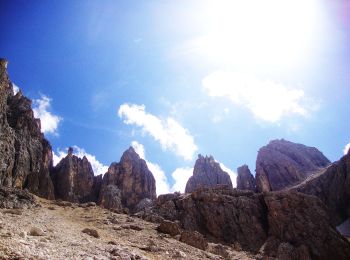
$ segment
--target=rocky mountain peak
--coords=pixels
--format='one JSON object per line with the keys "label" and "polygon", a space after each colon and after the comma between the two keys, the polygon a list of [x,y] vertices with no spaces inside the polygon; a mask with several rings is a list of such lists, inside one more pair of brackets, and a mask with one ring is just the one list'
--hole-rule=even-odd
{"label": "rocky mountain peak", "polygon": [[256,184],[254,176],[251,173],[248,166],[247,165],[243,165],[243,166],[237,168],[237,174],[238,172],[237,179],[237,189],[246,190],[256,191]]}
{"label": "rocky mountain peak", "polygon": [[7,59],[3,58],[0,58],[0,67],[4,69],[7,69],[7,65],[8,63]]}
{"label": "rocky mountain peak", "polygon": [[68,153],[67,154],[69,157],[73,156],[73,148],[71,147],[68,148]]}
{"label": "rocky mountain peak", "polygon": [[96,198],[92,198],[93,187],[94,183],[94,175],[91,164],[86,157],[80,158],[74,155],[72,147],[69,147],[67,156],[60,161],[53,170],[51,174],[52,179],[55,187],[55,194],[57,198],[68,201],[75,202],[85,202],[98,199]]}
{"label": "rocky mountain peak", "polygon": [[198,155],[198,158],[195,163],[193,174],[189,179],[186,185],[185,192],[188,193],[195,191],[198,187],[211,187],[215,186],[219,184],[227,185],[228,187],[232,189],[232,183],[230,177],[227,172],[223,171],[220,166],[219,163],[214,160],[213,156],[206,156]]}
{"label": "rocky mountain peak", "polygon": [[135,152],[134,148],[131,147],[125,151],[122,156],[119,163],[114,162],[110,166],[107,173],[103,177],[99,199],[99,204],[107,208],[113,208],[119,210],[125,207],[132,211],[138,207],[138,205],[142,200],[147,199],[154,200],[156,197],[156,188],[154,176],[147,166],[147,163]]}
{"label": "rocky mountain peak", "polygon": [[313,147],[309,147],[304,145],[295,143],[282,139],[278,140],[273,140],[267,145],[261,148],[258,153],[256,164],[256,179],[258,191],[273,191],[282,189],[299,183],[318,170],[330,164],[330,162],[320,151]]}

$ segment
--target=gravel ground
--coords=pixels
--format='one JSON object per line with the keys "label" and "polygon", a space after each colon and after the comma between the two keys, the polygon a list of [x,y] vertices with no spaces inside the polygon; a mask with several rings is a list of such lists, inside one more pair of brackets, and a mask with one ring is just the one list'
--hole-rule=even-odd
{"label": "gravel ground", "polygon": [[[116,214],[96,206],[80,207],[76,204],[63,203],[59,206],[56,202],[37,198],[41,207],[23,210],[14,210],[0,209],[0,259],[163,259],[256,259],[244,251],[235,251],[230,247],[212,244],[206,252],[183,243],[168,235],[159,233],[155,230],[157,225],[123,214]],[[207,251],[215,252],[213,254]]]}

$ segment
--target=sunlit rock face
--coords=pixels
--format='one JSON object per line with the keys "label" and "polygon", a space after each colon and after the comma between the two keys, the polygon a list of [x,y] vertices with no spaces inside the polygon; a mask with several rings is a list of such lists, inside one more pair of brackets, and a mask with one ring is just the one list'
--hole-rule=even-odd
{"label": "sunlit rock face", "polygon": [[217,185],[225,185],[231,189],[232,189],[232,183],[230,177],[226,172],[222,170],[218,162],[216,162],[212,156],[207,156],[203,157],[202,155],[198,155],[198,159],[197,159],[194,167],[193,174],[189,179],[186,185],[185,192],[188,193],[195,191],[198,187],[213,187]]}
{"label": "sunlit rock face", "polygon": [[40,129],[40,120],[34,118],[30,100],[24,96],[20,90],[15,96],[13,93],[13,86],[7,74],[7,61],[0,58],[0,185],[11,187],[26,188],[30,191],[42,197],[53,199],[54,197],[53,185],[49,176],[49,172],[52,167],[52,152],[50,144],[44,137]]}
{"label": "sunlit rock face", "polygon": [[259,150],[256,162],[256,178],[257,190],[261,192],[281,190],[281,189],[295,185],[303,181],[309,176],[330,164],[330,162],[320,151],[313,147],[308,147],[304,145],[293,143],[282,139],[280,140],[274,140]]}
{"label": "sunlit rock face", "polygon": [[246,165],[240,166],[242,167],[237,168],[237,189],[244,190],[248,190],[255,191],[256,189],[256,185],[254,176],[251,173],[248,166]]}
{"label": "sunlit rock face", "polygon": [[55,194],[57,199],[61,199],[66,201],[77,202],[85,202],[94,200],[93,196],[94,174],[90,163],[85,156],[83,158],[79,158],[72,153],[72,148],[69,148],[68,155],[59,162],[53,170],[51,174],[51,177],[55,187]]}
{"label": "sunlit rock face", "polygon": [[142,159],[139,156],[131,146],[129,149],[124,152],[119,163],[114,162],[110,166],[107,173],[103,177],[99,199],[99,204],[102,206],[107,208],[120,207],[118,199],[111,195],[115,194],[118,196],[123,207],[125,207],[133,211],[141,200],[146,199],[154,200],[156,197],[156,189],[155,180],[152,173],[148,168],[146,162]]}

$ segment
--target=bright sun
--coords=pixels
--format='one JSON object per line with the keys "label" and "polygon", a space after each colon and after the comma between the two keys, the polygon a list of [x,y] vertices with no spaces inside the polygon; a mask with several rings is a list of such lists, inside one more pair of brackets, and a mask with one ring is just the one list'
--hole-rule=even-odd
{"label": "bright sun", "polygon": [[223,1],[208,1],[206,7],[202,14],[203,35],[197,38],[191,42],[192,47],[201,54],[213,61],[223,62],[229,65],[231,63],[245,63],[254,66],[281,66],[299,63],[307,56],[313,46],[317,41],[321,9],[317,0],[266,0],[262,1],[256,0],[225,0]]}

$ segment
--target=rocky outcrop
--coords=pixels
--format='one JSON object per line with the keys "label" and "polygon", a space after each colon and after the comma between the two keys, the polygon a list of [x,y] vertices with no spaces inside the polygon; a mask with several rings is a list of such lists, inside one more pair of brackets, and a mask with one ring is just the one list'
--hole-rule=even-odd
{"label": "rocky outcrop", "polygon": [[262,193],[256,193],[247,191],[231,190],[224,188],[201,188],[190,194],[183,194],[163,195],[159,197],[151,214],[157,214],[166,219],[179,222],[182,229],[200,232],[208,241],[239,245],[244,250],[255,252],[262,252],[265,256],[274,257],[281,257],[288,255],[294,259],[329,259],[334,256],[338,259],[348,259],[350,255],[350,244],[331,225],[327,210],[322,201],[313,196],[296,192],[285,191]]}
{"label": "rocky outcrop", "polygon": [[290,189],[297,191],[316,196],[322,200],[327,205],[331,218],[332,222],[335,226],[340,224],[350,217],[350,152],[338,161],[334,163],[308,180]]}
{"label": "rocky outcrop", "polygon": [[38,195],[46,198],[53,199],[54,197],[53,185],[49,176],[49,172],[52,166],[52,153],[50,145],[41,132],[40,128],[40,120],[34,118],[30,100],[24,96],[20,90],[15,96],[13,93],[13,86],[8,77],[6,68],[7,64],[7,60],[1,59],[0,62],[0,185],[19,188],[21,189],[26,188],[30,191]]}
{"label": "rocky outcrop", "polygon": [[53,182],[55,187],[55,195],[57,199],[61,199],[66,201],[83,203],[92,200],[93,187],[94,181],[94,174],[90,163],[85,156],[81,159],[74,155],[73,154],[73,149],[69,147],[68,155],[59,162],[53,170],[51,176]]}
{"label": "rocky outcrop", "polygon": [[258,153],[256,164],[256,178],[257,190],[261,192],[282,190],[283,189],[300,183],[313,173],[330,164],[330,161],[319,151],[316,148],[294,143],[282,139],[280,140],[273,140],[268,145],[261,148]]}
{"label": "rocky outcrop", "polygon": [[104,207],[109,208],[119,207],[122,206],[134,211],[139,202],[146,198],[152,200],[156,199],[156,191],[155,180],[152,173],[149,170],[145,161],[146,160],[141,159],[132,147],[124,152],[119,163],[114,162],[110,166],[107,173],[103,177],[99,199],[99,204]]}
{"label": "rocky outcrop", "polygon": [[268,239],[264,247],[266,255],[275,256],[277,247],[279,254],[288,243],[291,250],[290,258],[295,254],[301,256],[294,259],[349,259],[350,255],[350,243],[338,233],[331,225],[327,209],[320,199],[315,197],[300,193],[292,192],[272,192],[264,195],[264,199],[268,212]]}
{"label": "rocky outcrop", "polygon": [[198,231],[214,242],[233,243],[239,241],[243,249],[246,250],[257,252],[267,239],[267,218],[265,206],[262,202],[263,198],[261,194],[256,194],[252,192],[232,190],[225,187],[217,187],[213,188],[199,188],[190,194],[186,194],[173,196],[162,195],[157,199],[155,211],[164,218],[173,221],[180,221],[182,229],[193,231]]}
{"label": "rocky outcrop", "polygon": [[24,209],[34,207],[38,205],[34,196],[28,192],[27,191],[15,188],[7,187],[0,186],[0,208],[15,209]]}
{"label": "rocky outcrop", "polygon": [[186,193],[190,193],[194,191],[200,187],[213,187],[217,185],[226,185],[232,189],[232,183],[230,177],[226,172],[222,170],[218,162],[216,162],[212,156],[208,156],[204,157],[199,154],[194,167],[193,174],[187,182],[185,190]]}
{"label": "rocky outcrop", "polygon": [[237,180],[236,178],[237,185],[237,189],[244,190],[248,190],[255,191],[256,189],[256,185],[254,176],[251,173],[248,166],[246,165],[240,166],[242,167],[237,168]]}

